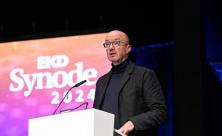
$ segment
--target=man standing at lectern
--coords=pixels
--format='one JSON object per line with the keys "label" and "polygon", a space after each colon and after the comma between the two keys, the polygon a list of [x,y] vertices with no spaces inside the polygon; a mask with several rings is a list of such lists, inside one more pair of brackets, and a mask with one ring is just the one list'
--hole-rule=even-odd
{"label": "man standing at lectern", "polygon": [[114,127],[124,134],[130,136],[155,136],[156,132],[156,128],[163,122],[166,117],[166,109],[164,97],[158,80],[154,72],[150,69],[149,69],[135,65],[129,58],[128,56],[131,50],[131,46],[129,43],[129,39],[127,35],[123,32],[118,30],[113,30],[107,34],[105,38],[105,42],[103,45],[106,50],[107,55],[108,59],[111,63],[112,67],[109,72],[98,79],[96,86],[95,98],[93,108],[99,109],[114,114],[115,118]]}

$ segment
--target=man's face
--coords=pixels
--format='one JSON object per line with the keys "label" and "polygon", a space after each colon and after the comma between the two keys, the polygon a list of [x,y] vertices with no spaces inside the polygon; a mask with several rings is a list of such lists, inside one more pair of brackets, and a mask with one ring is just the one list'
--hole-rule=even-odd
{"label": "man's face", "polygon": [[105,43],[107,45],[106,50],[107,56],[109,61],[110,61],[115,65],[117,65],[124,61],[128,56],[129,52],[130,52],[131,48],[128,42],[128,40],[124,35],[124,34],[117,32],[112,32],[108,34],[106,38]]}

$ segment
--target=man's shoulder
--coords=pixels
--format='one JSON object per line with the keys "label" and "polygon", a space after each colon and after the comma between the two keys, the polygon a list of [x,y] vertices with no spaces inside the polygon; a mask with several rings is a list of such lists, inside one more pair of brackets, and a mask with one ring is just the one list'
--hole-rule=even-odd
{"label": "man's shoulder", "polygon": [[110,71],[106,73],[98,78],[98,80],[101,80],[109,77]]}
{"label": "man's shoulder", "polygon": [[135,66],[135,71],[138,72],[147,72],[150,73],[148,72],[153,72],[153,70],[147,67],[136,64],[134,64]]}

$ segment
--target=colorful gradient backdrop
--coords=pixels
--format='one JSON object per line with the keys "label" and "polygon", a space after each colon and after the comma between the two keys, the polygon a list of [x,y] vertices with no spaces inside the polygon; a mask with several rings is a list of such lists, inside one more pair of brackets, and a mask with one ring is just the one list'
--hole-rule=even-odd
{"label": "colorful gradient backdrop", "polygon": [[[43,116],[47,116],[52,114],[58,105],[67,90],[77,83],[87,78],[87,82],[80,86],[71,90],[68,96],[62,104],[57,113],[62,110],[76,107],[85,102],[89,103],[88,108],[92,108],[93,101],[95,90],[95,86],[96,80],[110,69],[110,64],[106,56],[105,49],[101,46],[104,41],[105,33],[101,33],[97,34],[83,35],[32,40],[0,43],[0,120],[0,136],[28,136],[28,119]],[[39,61],[38,58],[50,58],[51,61],[45,61],[46,59]],[[41,69],[37,66],[49,66],[51,67]],[[66,58],[68,58],[68,61],[64,61],[61,55]],[[41,75],[48,74],[48,78]],[[68,62],[64,66],[58,64],[63,64]],[[84,105],[83,107],[76,110],[80,110],[84,108]],[[50,80],[47,87],[47,82]]]}

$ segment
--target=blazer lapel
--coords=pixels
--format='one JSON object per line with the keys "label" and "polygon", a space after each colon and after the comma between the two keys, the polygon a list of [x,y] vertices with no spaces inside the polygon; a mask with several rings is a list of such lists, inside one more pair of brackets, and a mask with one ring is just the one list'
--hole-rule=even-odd
{"label": "blazer lapel", "polygon": [[130,78],[131,76],[135,65],[130,61],[127,67],[125,72],[124,72],[120,85],[120,89],[119,87],[120,91],[119,92],[123,91],[122,90],[122,89],[127,82]]}
{"label": "blazer lapel", "polygon": [[99,104],[99,107],[101,107],[102,102],[105,95],[106,89],[108,85],[111,75],[111,71],[108,73],[107,74],[104,79],[102,84],[103,84],[100,89],[101,90],[101,94],[99,99],[99,103],[98,101]]}

